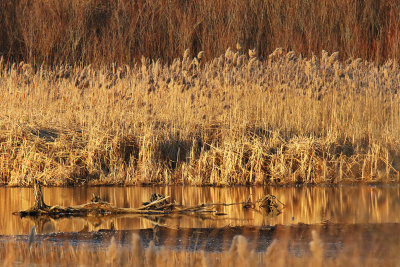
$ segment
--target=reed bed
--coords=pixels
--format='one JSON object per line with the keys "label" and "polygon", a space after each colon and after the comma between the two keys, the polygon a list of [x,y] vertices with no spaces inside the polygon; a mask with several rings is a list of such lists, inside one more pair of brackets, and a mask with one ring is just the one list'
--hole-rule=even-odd
{"label": "reed bed", "polygon": [[286,237],[279,240],[274,240],[265,252],[256,252],[246,238],[240,235],[234,237],[229,249],[219,252],[208,252],[200,250],[195,251],[173,250],[162,247],[155,247],[153,240],[148,247],[144,249],[137,234],[133,234],[129,246],[121,246],[113,239],[110,245],[103,247],[89,247],[83,244],[73,246],[67,241],[62,245],[55,245],[50,242],[34,242],[34,235],[30,237],[30,241],[24,243],[12,241],[0,246],[0,257],[2,266],[16,265],[21,266],[41,265],[50,266],[69,266],[73,265],[86,266],[130,266],[134,265],[147,266],[248,266],[264,266],[268,265],[281,266],[339,266],[351,262],[352,266],[374,266],[378,265],[395,266],[398,261],[397,244],[390,249],[384,250],[379,249],[370,251],[365,255],[356,248],[351,246],[340,249],[335,256],[326,256],[324,250],[324,243],[315,229],[312,233],[312,238],[308,248],[302,248],[308,251],[301,255],[296,255],[296,249],[302,250],[291,245]]}
{"label": "reed bed", "polygon": [[139,1],[119,0],[112,1],[102,0],[81,1],[77,0],[56,0],[52,1],[30,0],[16,0],[14,1],[1,1],[0,7],[0,54],[15,62],[23,60],[32,64],[44,64],[53,65],[62,63],[107,64],[114,61],[123,64],[131,64],[143,56],[170,62],[180,56],[186,48],[190,48],[194,55],[203,50],[207,53],[206,57],[211,60],[239,42],[244,49],[256,48],[258,56],[266,56],[277,47],[293,50],[308,56],[314,53],[319,55],[322,49],[332,52],[340,51],[342,58],[359,57],[381,63],[390,58],[400,59],[400,5],[394,0],[329,0],[325,1],[313,0],[308,1],[296,0],[252,0],[217,0],[213,1],[197,0],[167,0]]}
{"label": "reed bed", "polygon": [[133,65],[112,65],[104,67],[59,65],[52,67],[37,67],[27,64],[0,63],[0,183],[14,186],[30,185],[35,178],[47,185],[112,184],[154,184],[229,185],[306,183],[381,182],[398,182],[400,166],[400,70],[396,61],[388,61],[381,65],[359,59],[349,59],[341,63],[338,53],[329,54],[323,50],[321,57],[304,58],[295,52],[278,49],[264,59],[258,58],[254,49],[245,54],[241,49],[228,49],[224,54],[210,61],[205,61],[203,52],[192,58],[188,50],[169,65],[142,57],[141,63]]}

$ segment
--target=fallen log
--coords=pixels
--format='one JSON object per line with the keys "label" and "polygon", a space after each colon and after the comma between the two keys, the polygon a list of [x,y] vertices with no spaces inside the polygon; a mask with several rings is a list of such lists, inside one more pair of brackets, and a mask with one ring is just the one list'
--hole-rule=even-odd
{"label": "fallen log", "polygon": [[[152,207],[156,207],[156,209],[158,209],[171,204],[173,203],[168,203],[165,201],[171,197],[167,196],[154,200],[154,201],[147,204],[143,206],[138,208],[138,210],[143,210],[150,209]],[[158,207],[157,204],[165,202],[163,203],[167,203]]]}
{"label": "fallen log", "polygon": [[262,203],[258,206],[263,209],[268,213],[272,212],[277,215],[280,213],[279,204],[283,205],[274,195],[267,195],[254,203],[251,203],[249,199],[243,202],[229,203],[209,203],[186,207],[175,203],[169,203],[168,200],[171,197],[158,194],[151,195],[150,202],[143,203],[145,204],[137,208],[123,208],[117,207],[106,201],[102,200],[99,196],[93,195],[90,203],[74,206],[67,207],[59,206],[50,206],[45,203],[43,199],[43,195],[40,182],[36,181],[34,183],[34,190],[35,202],[33,206],[27,210],[12,213],[21,217],[32,216],[30,217],[48,216],[54,218],[78,216],[76,217],[97,216],[125,214],[154,215],[181,214],[197,214],[212,213],[217,216],[226,215],[226,213],[220,212],[215,208],[219,206],[225,206],[240,205],[244,208],[255,207],[255,203]]}

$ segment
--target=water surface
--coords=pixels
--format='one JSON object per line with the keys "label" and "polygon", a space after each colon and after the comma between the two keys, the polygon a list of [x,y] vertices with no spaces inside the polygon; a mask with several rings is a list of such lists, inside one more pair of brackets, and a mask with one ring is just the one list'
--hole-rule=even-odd
{"label": "water surface", "polygon": [[321,224],[325,223],[340,224],[367,224],[400,223],[400,186],[356,186],[324,187],[228,187],[221,188],[175,186],[161,187],[85,187],[63,188],[43,188],[45,202],[50,205],[59,205],[66,206],[77,205],[89,202],[94,192],[118,207],[137,207],[149,199],[152,193],[158,193],[171,196],[171,200],[186,205],[197,205],[203,203],[228,203],[245,201],[250,195],[253,202],[267,194],[273,194],[286,205],[279,216],[268,216],[261,209],[249,210],[244,209],[240,206],[220,207],[219,210],[228,214],[224,216],[205,215],[199,216],[142,216],[134,215],[76,218],[35,220],[28,218],[21,218],[12,214],[12,212],[28,209],[33,203],[33,193],[31,188],[0,188],[0,235],[26,235],[35,224],[38,233],[94,231],[105,229],[126,230],[151,229],[156,224],[173,229],[194,228],[216,228],[242,226],[259,227],[282,225],[287,226],[300,224]]}

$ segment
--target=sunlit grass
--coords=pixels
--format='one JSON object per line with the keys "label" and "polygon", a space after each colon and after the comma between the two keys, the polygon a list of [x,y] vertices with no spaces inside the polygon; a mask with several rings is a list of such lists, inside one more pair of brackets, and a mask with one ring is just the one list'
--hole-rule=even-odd
{"label": "sunlit grass", "polygon": [[285,183],[387,182],[399,180],[400,158],[400,96],[400,69],[396,62],[390,61],[381,66],[358,59],[339,62],[337,53],[330,55],[323,51],[321,58],[304,59],[296,53],[278,49],[262,62],[250,51],[246,54],[228,49],[225,54],[208,62],[189,57],[187,51],[182,58],[177,58],[169,66],[143,58],[141,64],[98,68],[62,65],[52,68],[35,68],[28,64],[11,65],[1,62],[0,70],[0,182],[10,185],[29,185],[35,177],[50,185],[60,185],[85,183],[102,184],[178,183],[197,185],[211,184],[215,185]]}

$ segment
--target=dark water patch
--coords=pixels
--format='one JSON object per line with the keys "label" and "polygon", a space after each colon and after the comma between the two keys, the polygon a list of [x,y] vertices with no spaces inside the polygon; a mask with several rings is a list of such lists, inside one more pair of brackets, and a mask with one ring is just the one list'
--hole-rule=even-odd
{"label": "dark water patch", "polygon": [[[223,252],[229,250],[235,236],[240,235],[244,236],[249,243],[249,248],[259,252],[266,251],[274,240],[286,243],[287,249],[292,255],[303,256],[311,255],[310,244],[313,239],[312,231],[317,233],[323,244],[323,254],[327,257],[334,257],[347,251],[357,250],[360,255],[369,255],[373,250],[375,255],[384,255],[388,252],[391,245],[400,243],[399,230],[400,232],[400,223],[387,223],[383,224],[321,224],[317,225],[299,224],[289,226],[281,225],[270,227],[234,227],[212,228],[173,229],[162,227],[155,227],[151,229],[123,230],[113,230],[103,229],[93,232],[64,232],[34,235],[32,244],[40,244],[44,242],[54,246],[64,246],[66,242],[73,246],[85,245],[87,250],[100,249],[107,249],[114,239],[118,247],[128,248],[132,246],[132,234],[138,234],[143,247],[147,248],[152,240],[157,247],[177,250],[194,251],[203,250],[209,252]],[[23,243],[30,242],[30,235],[19,235],[15,236],[0,236],[0,247],[9,242],[19,242]]]}

